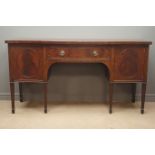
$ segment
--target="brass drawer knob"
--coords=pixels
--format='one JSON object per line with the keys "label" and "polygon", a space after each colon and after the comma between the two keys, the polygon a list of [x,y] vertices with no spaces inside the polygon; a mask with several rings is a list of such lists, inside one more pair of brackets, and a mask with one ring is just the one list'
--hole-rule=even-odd
{"label": "brass drawer knob", "polygon": [[59,56],[64,56],[65,55],[65,51],[63,50],[62,49],[59,53]]}
{"label": "brass drawer knob", "polygon": [[97,51],[93,51],[92,53],[94,57],[95,55],[95,57],[99,55]]}

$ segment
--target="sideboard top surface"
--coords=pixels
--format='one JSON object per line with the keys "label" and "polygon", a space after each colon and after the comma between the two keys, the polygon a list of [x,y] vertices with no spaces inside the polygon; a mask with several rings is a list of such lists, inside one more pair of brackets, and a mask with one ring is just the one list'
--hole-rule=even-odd
{"label": "sideboard top surface", "polygon": [[122,41],[115,41],[93,40],[6,40],[5,43],[12,44],[41,44],[45,45],[49,44],[60,45],[131,45],[129,44],[134,45],[150,45],[153,43],[150,41],[126,41],[128,40]]}

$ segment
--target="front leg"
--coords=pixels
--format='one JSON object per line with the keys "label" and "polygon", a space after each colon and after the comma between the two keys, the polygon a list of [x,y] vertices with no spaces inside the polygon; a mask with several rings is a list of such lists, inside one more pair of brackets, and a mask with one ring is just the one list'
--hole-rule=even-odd
{"label": "front leg", "polygon": [[14,115],[15,111],[15,88],[14,84],[15,86],[14,82],[10,82],[10,88],[11,98],[12,112]]}
{"label": "front leg", "polygon": [[112,111],[112,107],[113,93],[113,83],[109,83],[109,112],[111,115]]}
{"label": "front leg", "polygon": [[142,83],[141,97],[141,114],[145,113],[144,112],[144,108],[145,100],[146,86],[146,83]]}
{"label": "front leg", "polygon": [[44,113],[47,113],[47,84],[49,83],[45,83],[43,84],[44,86]]}

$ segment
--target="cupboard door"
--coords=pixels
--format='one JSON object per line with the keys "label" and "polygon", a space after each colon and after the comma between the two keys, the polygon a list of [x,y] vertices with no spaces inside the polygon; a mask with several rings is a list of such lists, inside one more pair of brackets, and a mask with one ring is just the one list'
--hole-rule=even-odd
{"label": "cupboard door", "polygon": [[11,60],[11,64],[13,64],[13,74],[14,72],[13,79],[16,80],[41,80],[43,76],[43,48],[39,47],[31,46],[14,46],[10,48]]}
{"label": "cupboard door", "polygon": [[132,81],[137,80],[139,81],[144,80],[144,64],[146,61],[146,57],[147,59],[145,48],[141,47],[118,47],[120,48],[115,48],[114,65],[114,71],[115,71],[114,75],[114,79],[117,80],[123,80],[121,81],[127,80]]}

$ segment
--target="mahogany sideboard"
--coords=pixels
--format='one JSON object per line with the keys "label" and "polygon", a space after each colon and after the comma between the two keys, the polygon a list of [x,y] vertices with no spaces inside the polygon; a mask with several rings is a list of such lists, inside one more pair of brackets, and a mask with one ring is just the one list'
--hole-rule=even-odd
{"label": "mahogany sideboard", "polygon": [[149,46],[153,43],[146,41],[91,41],[87,40],[83,41],[48,41],[26,40],[8,40],[4,42],[8,44],[9,70],[10,76],[10,85],[12,109],[12,113],[15,113],[15,86],[15,82],[19,82],[19,87],[20,101],[22,102],[23,100],[22,83],[32,82],[37,83],[43,83],[44,87],[44,112],[47,113],[47,92],[48,76],[49,68],[56,63],[101,63],[105,65],[108,71],[109,79],[109,113],[112,113],[113,84],[118,83],[131,83],[132,89],[131,93],[132,97],[132,102],[135,102],[136,83],[141,83],[141,113],[144,114],[145,92],[146,92],[147,74],[148,62]]}

